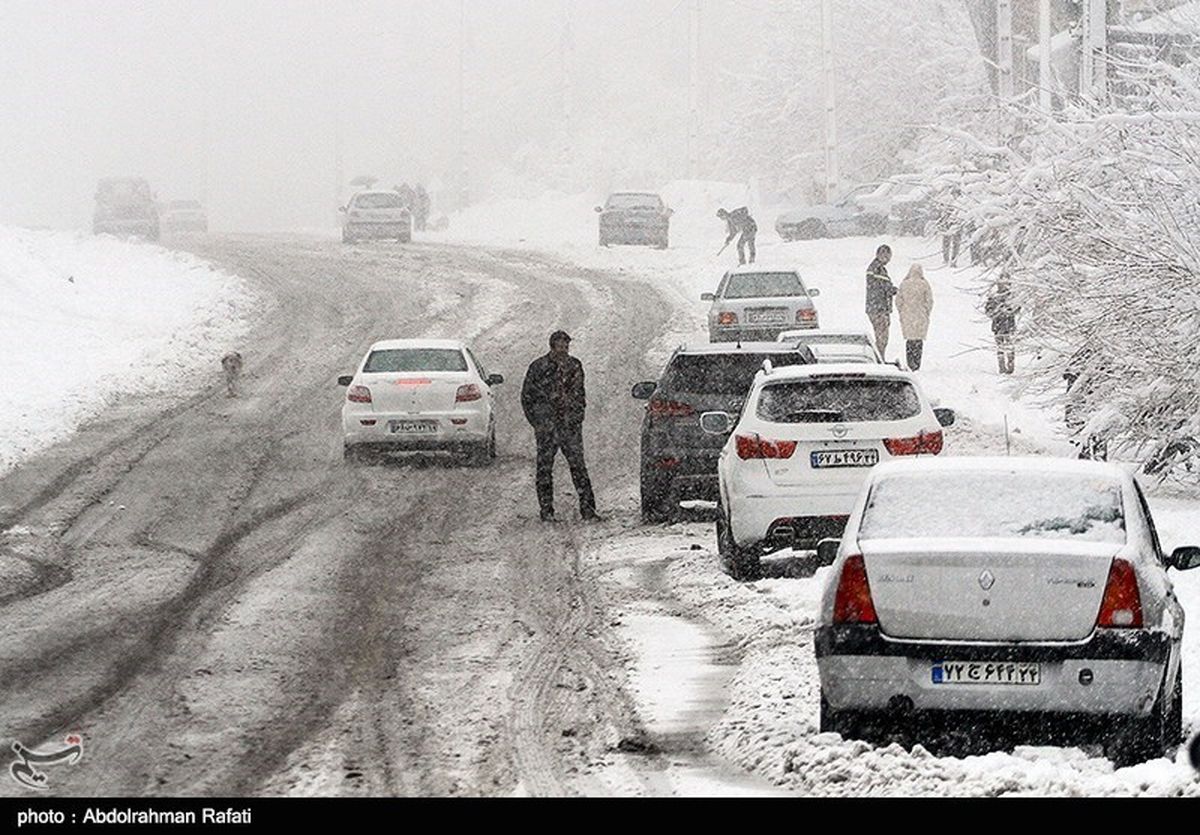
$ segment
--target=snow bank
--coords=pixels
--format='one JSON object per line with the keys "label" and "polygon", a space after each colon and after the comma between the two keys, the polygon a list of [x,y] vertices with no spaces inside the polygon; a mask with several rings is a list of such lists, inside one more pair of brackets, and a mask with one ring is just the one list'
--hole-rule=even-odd
{"label": "snow bank", "polygon": [[12,468],[24,458],[65,437],[121,394],[176,394],[201,387],[217,379],[220,355],[236,347],[247,328],[246,316],[256,301],[237,278],[217,271],[192,256],[154,246],[104,237],[88,237],[56,232],[18,230],[0,227],[0,473]]}

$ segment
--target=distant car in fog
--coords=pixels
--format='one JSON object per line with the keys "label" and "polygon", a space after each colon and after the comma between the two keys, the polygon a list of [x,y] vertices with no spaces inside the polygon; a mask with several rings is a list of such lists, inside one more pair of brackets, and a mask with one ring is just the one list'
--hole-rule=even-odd
{"label": "distant car in fog", "polygon": [[176,200],[165,203],[160,212],[160,225],[163,232],[208,232],[207,216],[201,204],[195,200]]}
{"label": "distant car in fog", "polygon": [[394,238],[403,243],[411,242],[413,221],[411,213],[398,193],[394,191],[364,191],[354,195],[345,207],[338,209],[342,214],[342,235],[344,243],[351,243],[364,238]]}
{"label": "distant car in fog", "polygon": [[792,329],[809,329],[818,327],[818,313],[811,298],[819,295],[819,290],[806,287],[798,272],[793,269],[743,265],[724,274],[715,293],[703,293],[700,300],[712,302],[708,315],[709,333],[711,342],[774,340],[783,332]]}
{"label": "distant car in fog", "polygon": [[594,209],[599,215],[599,245],[604,246],[615,244],[643,244],[665,249],[669,243],[669,220],[673,210],[666,207],[660,195],[648,192],[615,192],[608,197],[604,206],[598,206]]}
{"label": "distant car in fog", "polygon": [[887,219],[887,230],[890,235],[901,236],[922,236],[929,234],[931,222],[935,219],[936,207],[933,190],[927,187],[915,185],[901,185],[892,199]]}
{"label": "distant car in fog", "polygon": [[797,344],[811,350],[815,360],[820,363],[840,362],[847,363],[879,363],[884,362],[876,347],[873,338],[868,332],[860,330],[842,331],[818,329],[801,330],[801,329],[785,331],[778,335],[777,341]]}
{"label": "distant car in fog", "polygon": [[882,234],[888,229],[889,217],[896,202],[909,199],[916,187],[910,184],[890,182],[876,182],[861,185],[851,190],[832,203],[813,205],[782,213],[777,219],[775,227],[781,238],[786,241]]}
{"label": "distant car in fog", "polygon": [[145,179],[137,177],[116,177],[101,179],[97,186],[93,219],[93,234],[139,235],[150,240],[158,240],[160,235],[159,217],[153,193]]}

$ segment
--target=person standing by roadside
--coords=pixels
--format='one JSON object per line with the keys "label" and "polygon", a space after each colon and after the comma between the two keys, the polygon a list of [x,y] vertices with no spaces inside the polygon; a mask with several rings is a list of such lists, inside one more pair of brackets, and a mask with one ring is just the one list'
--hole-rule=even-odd
{"label": "person standing by roadside", "polygon": [[933,301],[931,286],[924,276],[922,265],[914,263],[897,290],[895,299],[902,335],[906,342],[906,360],[908,368],[914,372],[920,369],[923,353],[923,343],[927,336]]}
{"label": "person standing by roadside", "polygon": [[866,283],[866,313],[874,329],[877,346],[881,356],[886,359],[886,350],[889,336],[890,322],[893,305],[893,297],[897,291],[887,272],[886,265],[892,257],[891,248],[885,244],[878,247],[874,259],[867,268]]}
{"label": "person standing by roadside", "polygon": [[594,495],[584,458],[582,427],[586,405],[583,365],[578,359],[569,355],[570,336],[560,329],[549,336],[550,352],[530,363],[523,383],[521,401],[524,414],[534,430],[536,441],[536,488],[542,521],[553,521],[555,517],[553,502],[553,466],[557,452],[561,450],[567,460],[575,488],[579,496],[581,518],[591,521],[603,520],[596,512]]}
{"label": "person standing by roadside", "polygon": [[996,341],[999,370],[1001,374],[1014,374],[1015,360],[1014,337],[1016,316],[1021,309],[1012,303],[1010,286],[1006,278],[1002,277],[995,284],[992,292],[985,304],[985,313],[991,320],[992,331]]}

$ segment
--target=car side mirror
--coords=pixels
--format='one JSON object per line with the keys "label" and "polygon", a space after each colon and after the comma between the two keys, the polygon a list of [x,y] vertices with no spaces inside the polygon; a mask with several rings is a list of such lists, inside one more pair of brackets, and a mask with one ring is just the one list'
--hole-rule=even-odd
{"label": "car side mirror", "polygon": [[710,301],[708,302],[714,301],[715,297],[714,293],[702,293],[700,297],[702,301]]}
{"label": "car side mirror", "polygon": [[818,564],[822,566],[831,565],[836,559],[838,551],[840,547],[840,539],[826,538],[819,541],[817,547],[817,552]]}
{"label": "car side mirror", "polygon": [[953,425],[956,419],[956,415],[953,409],[945,408],[935,408],[934,412],[940,425],[945,427]]}
{"label": "car side mirror", "polygon": [[717,435],[726,435],[733,429],[733,418],[729,413],[721,411],[711,411],[702,413],[700,417],[700,424],[702,431],[708,434]]}
{"label": "car side mirror", "polygon": [[665,213],[668,217],[672,215],[673,215],[674,211],[673,209],[669,207],[665,209]]}
{"label": "car side mirror", "polygon": [[593,208],[596,213],[601,213],[603,212],[603,208],[601,206],[597,206]]}
{"label": "car side mirror", "polygon": [[1182,571],[1200,567],[1200,547],[1192,546],[1183,546],[1175,549],[1168,558],[1167,562],[1168,566]]}
{"label": "car side mirror", "polygon": [[353,375],[342,375],[337,378],[337,382],[339,386],[349,386],[353,379]]}
{"label": "car side mirror", "polygon": [[1200,734],[1197,734],[1190,744],[1189,752],[1191,763],[1194,769],[1200,772]]}
{"label": "car side mirror", "polygon": [[488,375],[485,380],[485,383],[489,386],[497,385],[504,382],[504,377],[500,374],[493,373]]}
{"label": "car side mirror", "polygon": [[635,384],[632,388],[632,397],[639,400],[649,400],[657,388],[657,383],[652,381],[646,381]]}
{"label": "car side mirror", "polygon": [[810,297],[817,297],[821,294],[818,288],[812,288],[807,291],[807,295]]}

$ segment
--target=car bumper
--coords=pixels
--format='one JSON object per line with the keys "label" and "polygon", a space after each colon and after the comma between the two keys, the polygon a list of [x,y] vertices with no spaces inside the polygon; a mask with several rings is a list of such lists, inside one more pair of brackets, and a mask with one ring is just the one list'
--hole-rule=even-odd
{"label": "car bumper", "polygon": [[752,490],[735,490],[728,503],[731,533],[735,542],[741,547],[752,547],[772,540],[780,547],[790,544],[799,547],[815,547],[816,542],[824,536],[841,530],[858,497],[858,485],[841,484],[824,489],[785,490],[773,485],[770,492],[756,492]]}
{"label": "car bumper", "polygon": [[609,243],[620,244],[654,244],[665,240],[669,234],[669,227],[664,225],[646,225],[644,226],[606,226],[600,228],[600,236]]}
{"label": "car bumper", "polygon": [[411,228],[408,224],[389,222],[370,223],[357,222],[346,224],[345,229],[346,233],[354,237],[369,238],[393,238],[407,236],[411,234]]}
{"label": "car bumper", "polygon": [[776,341],[780,334],[788,330],[816,329],[819,323],[815,319],[811,321],[772,325],[738,326],[727,326],[709,325],[710,342],[753,341]]}
{"label": "car bumper", "polygon": [[[1162,633],[1139,630],[1098,630],[1087,641],[1067,643],[993,644],[961,644],[895,640],[884,636],[876,625],[841,625],[818,628],[814,639],[822,693],[832,708],[839,710],[883,711],[896,704],[896,697],[908,700],[913,710],[938,712],[1039,713],[1145,716],[1152,710],[1170,654],[1171,638]],[[944,661],[1039,662],[1040,682],[1035,685],[985,684],[935,684],[934,666]]]}
{"label": "car bumper", "polygon": [[[374,448],[415,451],[459,448],[485,442],[489,438],[490,418],[486,412],[453,411],[433,413],[344,412],[343,417],[343,439],[345,445],[366,445]],[[437,426],[436,432],[427,434],[400,433],[391,431],[391,421],[434,421]]]}

